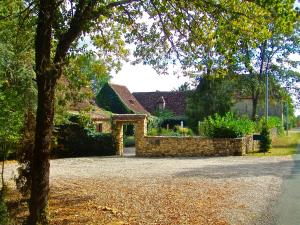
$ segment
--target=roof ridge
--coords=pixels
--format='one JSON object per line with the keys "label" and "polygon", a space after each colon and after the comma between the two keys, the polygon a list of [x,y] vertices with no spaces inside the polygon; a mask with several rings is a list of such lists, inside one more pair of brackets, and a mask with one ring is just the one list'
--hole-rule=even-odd
{"label": "roof ridge", "polygon": [[[134,113],[144,113],[148,114],[149,113],[143,106],[128,89],[127,86],[123,85],[113,84],[109,83],[108,85],[112,88],[119,99],[128,109]],[[128,94],[126,98],[126,96],[124,96],[124,94],[126,95],[127,94],[123,92],[127,92]],[[134,101],[134,103],[131,103],[130,99]],[[127,97],[128,97],[129,97],[128,100]],[[121,90],[125,90],[123,91]]]}
{"label": "roof ridge", "polygon": [[111,86],[112,85],[113,86],[126,87],[128,89],[125,85],[116,84],[112,83],[107,83]]}

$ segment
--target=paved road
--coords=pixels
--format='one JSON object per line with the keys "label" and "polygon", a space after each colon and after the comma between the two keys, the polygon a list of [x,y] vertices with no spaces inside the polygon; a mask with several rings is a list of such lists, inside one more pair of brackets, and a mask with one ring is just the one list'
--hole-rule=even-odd
{"label": "paved road", "polygon": [[130,156],[134,157],[135,155],[135,150],[136,152],[135,147],[127,147],[125,148],[124,149],[124,156]]}
{"label": "paved road", "polygon": [[283,192],[275,209],[275,213],[278,218],[278,225],[300,225],[300,141],[299,139],[298,149],[298,153],[293,157],[294,161],[294,165],[289,176],[288,175],[284,181],[283,188]]}

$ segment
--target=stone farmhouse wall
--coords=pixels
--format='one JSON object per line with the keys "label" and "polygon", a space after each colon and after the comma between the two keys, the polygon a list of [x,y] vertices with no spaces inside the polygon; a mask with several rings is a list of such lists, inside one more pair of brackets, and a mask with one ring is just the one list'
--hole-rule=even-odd
{"label": "stone farmhouse wall", "polygon": [[[238,155],[240,156],[259,149],[259,141],[254,141],[252,135],[240,138],[206,138],[198,136],[180,136],[182,137],[174,136],[147,136],[147,124],[146,115],[125,114],[123,115],[113,115],[112,119],[113,127],[112,129],[115,143],[118,155],[123,155],[123,124],[132,123],[135,125],[136,144],[136,156],[145,157],[153,157],[172,156],[176,157],[209,156],[223,156]],[[271,132],[271,137],[274,138],[278,132],[274,129]]]}
{"label": "stone farmhouse wall", "polygon": [[210,139],[212,138],[194,137],[174,137],[152,136],[145,136],[140,143],[140,146],[136,150],[136,155],[142,157],[151,157],[172,156],[176,157],[197,156],[219,156],[240,155],[244,155],[252,150],[254,144],[252,136],[230,139],[232,138],[218,138]]}

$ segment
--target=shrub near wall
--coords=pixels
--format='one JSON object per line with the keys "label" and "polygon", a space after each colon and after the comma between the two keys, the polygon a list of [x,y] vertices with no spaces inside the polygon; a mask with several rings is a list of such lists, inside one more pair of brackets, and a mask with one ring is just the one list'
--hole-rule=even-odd
{"label": "shrub near wall", "polygon": [[111,155],[115,155],[116,153],[115,147],[114,147],[112,135],[108,133],[100,133],[92,131],[93,130],[86,129],[75,123],[71,124],[65,124],[60,126],[56,128],[55,134],[56,140],[52,150],[52,157],[56,158],[69,157],[99,156]]}
{"label": "shrub near wall", "polygon": [[208,137],[215,138],[234,138],[243,137],[245,136],[253,133],[255,129],[255,123],[250,120],[246,118],[235,118],[233,114],[229,112],[225,116],[221,116],[217,114],[216,114],[212,117],[210,116],[206,118],[203,125],[204,129],[204,135]]}
{"label": "shrub near wall", "polygon": [[[270,131],[271,130],[275,128],[277,129],[277,133],[278,135],[282,135],[284,132],[284,130],[281,119],[279,117],[273,116],[269,116],[268,118],[268,122],[267,127]],[[257,132],[261,132],[264,124],[266,120],[265,117],[262,117],[259,121],[258,125],[257,123],[257,129],[256,127]]]}

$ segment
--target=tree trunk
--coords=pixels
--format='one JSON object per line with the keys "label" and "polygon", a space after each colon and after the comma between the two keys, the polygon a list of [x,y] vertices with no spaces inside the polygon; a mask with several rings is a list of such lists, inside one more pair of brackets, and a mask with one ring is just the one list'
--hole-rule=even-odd
{"label": "tree trunk", "polygon": [[38,86],[38,105],[36,119],[36,125],[35,144],[33,157],[32,162],[32,181],[30,203],[29,207],[30,213],[28,223],[31,225],[36,225],[37,223],[46,224],[48,223],[47,218],[47,205],[49,189],[49,166],[50,168],[49,160],[51,140],[52,130],[53,126],[54,110],[54,93],[56,81],[54,74],[56,70],[52,70],[52,72],[46,71],[44,73],[40,73],[37,80]]}
{"label": "tree trunk", "polygon": [[252,121],[256,121],[257,117],[256,119],[257,113],[257,109],[259,97],[259,93],[257,91],[257,93],[252,95],[252,113],[251,117]]}

